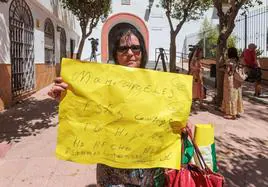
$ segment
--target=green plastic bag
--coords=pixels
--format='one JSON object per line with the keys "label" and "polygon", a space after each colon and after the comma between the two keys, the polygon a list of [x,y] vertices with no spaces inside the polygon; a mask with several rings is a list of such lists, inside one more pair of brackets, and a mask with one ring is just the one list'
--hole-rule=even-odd
{"label": "green plastic bag", "polygon": [[194,154],[194,148],[192,144],[188,139],[189,138],[184,138],[183,143],[184,141],[184,152],[182,156],[182,164],[188,164],[191,160]]}

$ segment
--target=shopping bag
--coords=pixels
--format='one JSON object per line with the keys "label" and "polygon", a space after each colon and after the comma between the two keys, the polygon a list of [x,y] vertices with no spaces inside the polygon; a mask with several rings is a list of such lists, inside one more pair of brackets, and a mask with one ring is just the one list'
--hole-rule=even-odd
{"label": "shopping bag", "polygon": [[235,80],[242,83],[242,82],[246,80],[247,76],[246,72],[245,74],[244,68],[238,65],[237,65],[234,72],[234,80]]}
{"label": "shopping bag", "polygon": [[[214,125],[210,124],[196,124],[195,127],[194,140],[200,151],[205,161],[207,166],[214,172],[216,172],[218,171],[216,155],[216,149],[214,139]],[[200,167],[197,157],[195,153],[194,158],[195,164]]]}
{"label": "shopping bag", "polygon": [[186,131],[190,139],[194,146],[195,151],[199,160],[201,167],[199,167],[193,164],[187,164],[184,166],[179,170],[167,170],[165,173],[166,181],[165,183],[165,187],[218,187],[223,187],[224,181],[224,177],[221,175],[217,173],[212,172],[212,171],[206,164],[203,158],[199,149],[193,140],[191,132],[189,128],[186,128]]}

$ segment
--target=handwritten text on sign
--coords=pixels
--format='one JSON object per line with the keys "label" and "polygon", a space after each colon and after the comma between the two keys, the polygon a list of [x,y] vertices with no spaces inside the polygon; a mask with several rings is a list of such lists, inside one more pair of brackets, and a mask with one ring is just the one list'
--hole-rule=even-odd
{"label": "handwritten text on sign", "polygon": [[155,167],[176,168],[180,168],[181,147],[180,137],[172,132],[171,124],[181,124],[185,125],[189,115],[191,102],[192,84],[192,78],[191,76],[159,72],[149,70],[132,68],[114,65],[87,63],[69,59],[63,59],[61,76],[69,86],[67,91],[60,104],[59,115],[60,123],[58,133],[58,141],[56,151],[58,158],[72,161],[80,163],[102,163],[113,167],[122,168],[151,168]]}

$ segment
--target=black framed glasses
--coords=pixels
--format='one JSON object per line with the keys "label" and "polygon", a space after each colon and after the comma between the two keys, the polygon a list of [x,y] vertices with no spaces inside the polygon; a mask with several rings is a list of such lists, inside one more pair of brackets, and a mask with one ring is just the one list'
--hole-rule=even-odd
{"label": "black framed glasses", "polygon": [[118,52],[126,54],[129,50],[130,48],[132,52],[136,54],[141,52],[141,46],[139,45],[132,45],[130,46],[118,46],[117,50]]}

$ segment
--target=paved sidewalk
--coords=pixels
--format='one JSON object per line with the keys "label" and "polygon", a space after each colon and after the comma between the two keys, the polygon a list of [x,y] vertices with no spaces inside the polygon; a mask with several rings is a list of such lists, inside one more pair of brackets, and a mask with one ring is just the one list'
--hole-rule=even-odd
{"label": "paved sidewalk", "polygon": [[[242,117],[236,120],[227,120],[222,117],[222,112],[215,110],[214,106],[207,102],[207,111],[198,111],[197,114],[192,114],[190,117],[190,121],[194,124],[202,124],[211,123],[215,125],[215,138],[217,157],[220,173],[224,175],[227,183],[226,186],[235,187],[261,187],[268,186],[268,110],[268,106],[257,102],[247,97],[244,97],[244,102],[245,112]],[[209,97],[213,97],[214,93],[209,90]]]}
{"label": "paved sidewalk", "polygon": [[[33,95],[31,98],[5,111],[0,113],[0,187],[26,187],[30,186],[37,187],[74,187],[78,186],[91,187],[95,186],[96,182],[95,175],[95,165],[87,166],[64,161],[56,160],[54,152],[55,152],[57,127],[57,103],[46,95],[49,86]],[[220,171],[226,178],[227,186],[239,187],[237,186],[256,187],[268,186],[268,105],[261,104],[249,99],[245,98],[245,113],[239,120],[227,120],[223,119],[220,112],[214,109],[214,106],[210,102],[213,95],[213,90],[208,90],[207,111],[202,111],[198,110],[190,115],[190,121],[195,124],[200,123],[211,123],[215,124],[215,135],[217,154]]]}
{"label": "paved sidewalk", "polygon": [[[262,83],[262,92],[260,97],[258,97],[254,96],[254,91],[255,93],[254,87],[254,83],[249,83],[251,82],[244,81],[242,85],[243,96],[247,97],[248,98],[253,101],[264,104],[267,104],[268,106],[268,85]],[[214,88],[215,86],[215,78],[209,76],[209,72],[207,70],[204,74],[204,81],[206,86],[209,86]]]}
{"label": "paved sidewalk", "polygon": [[[267,104],[268,106],[268,85],[263,83],[262,84],[262,92],[260,97],[255,97],[254,94],[254,83],[251,83],[244,81],[242,87],[243,92],[243,96],[247,97],[249,99],[258,103],[265,104]],[[215,87],[215,77],[210,77],[210,69],[206,66],[205,65],[204,70],[203,77],[205,85],[211,89]],[[184,69],[182,69],[178,66],[177,66],[181,73],[187,74],[188,72],[188,61],[184,63]],[[153,63],[152,61],[151,64]]]}
{"label": "paved sidewalk", "polygon": [[47,97],[49,86],[35,94],[29,99],[22,103],[17,105],[10,109],[1,113],[0,114],[0,143],[0,154],[3,158],[0,158],[0,187],[66,187],[95,186],[96,182],[95,171],[95,165],[90,166],[77,164],[69,162],[58,160],[55,157],[55,153],[57,129],[57,125],[58,121],[57,116],[57,103],[53,100]]}

